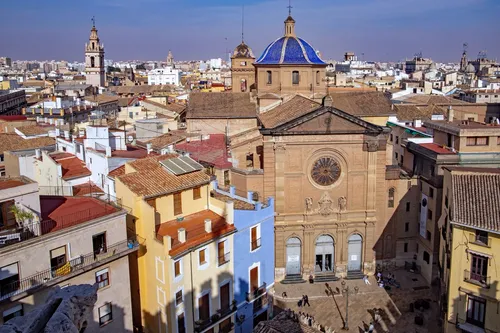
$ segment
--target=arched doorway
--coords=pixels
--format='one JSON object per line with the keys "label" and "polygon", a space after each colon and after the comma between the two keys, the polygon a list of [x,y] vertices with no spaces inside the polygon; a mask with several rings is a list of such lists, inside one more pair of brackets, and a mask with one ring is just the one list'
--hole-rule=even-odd
{"label": "arched doorway", "polygon": [[241,92],[247,92],[247,80],[245,79],[241,79],[240,85],[241,87]]}
{"label": "arched doorway", "polygon": [[361,271],[362,255],[362,237],[358,234],[352,234],[348,239],[348,266],[347,268],[349,272],[356,271]]}
{"label": "arched doorway", "polygon": [[315,272],[332,272],[334,267],[334,241],[332,237],[328,235],[322,235],[317,238],[315,246]]}
{"label": "arched doorway", "polygon": [[287,240],[286,247],[286,274],[288,275],[297,274],[301,273],[300,269],[301,247],[301,243],[300,239],[296,237],[292,237]]}

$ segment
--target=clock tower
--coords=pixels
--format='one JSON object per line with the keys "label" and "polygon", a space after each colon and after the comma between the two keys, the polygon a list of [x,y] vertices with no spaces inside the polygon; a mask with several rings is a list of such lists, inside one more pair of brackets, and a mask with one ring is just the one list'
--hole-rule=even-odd
{"label": "clock tower", "polygon": [[103,87],[105,84],[105,77],[104,54],[104,46],[100,42],[96,27],[95,26],[95,20],[92,18],[93,24],[90,35],[89,42],[85,44],[85,63],[86,83],[98,87]]}

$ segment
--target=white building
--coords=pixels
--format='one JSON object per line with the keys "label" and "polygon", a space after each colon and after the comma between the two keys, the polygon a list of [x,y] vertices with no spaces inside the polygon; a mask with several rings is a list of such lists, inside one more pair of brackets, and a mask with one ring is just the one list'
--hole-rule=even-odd
{"label": "white building", "polygon": [[148,72],[148,85],[164,85],[169,84],[179,86],[181,74],[180,70],[175,69],[169,66],[164,68],[156,69],[152,70]]}

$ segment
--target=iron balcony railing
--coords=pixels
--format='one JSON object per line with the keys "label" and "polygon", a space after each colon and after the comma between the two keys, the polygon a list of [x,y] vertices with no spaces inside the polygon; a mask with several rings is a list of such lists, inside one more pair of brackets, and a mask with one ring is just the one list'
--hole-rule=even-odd
{"label": "iron balcony railing", "polygon": [[479,285],[484,288],[490,288],[490,285],[491,277],[480,274],[474,273],[468,270],[464,270],[464,281],[478,285]]}
{"label": "iron balcony railing", "polygon": [[78,257],[65,263],[57,268],[53,268],[42,271],[28,277],[0,286],[0,301],[12,297],[29,290],[41,287],[50,282],[57,280],[65,280],[69,275],[85,268],[119,255],[132,250],[137,250],[140,244],[144,242],[141,238],[135,236],[128,239],[106,247],[104,250],[99,253],[92,252]]}
{"label": "iron balcony railing", "polygon": [[261,247],[261,238],[260,238],[253,240],[251,243],[251,250],[253,251]]}
{"label": "iron balcony railing", "polygon": [[[194,327],[195,332],[203,332],[214,326],[221,323],[226,320],[238,310],[235,304],[233,304],[223,309],[219,309],[216,314],[213,314],[210,318],[206,318],[195,321],[195,329]],[[223,329],[227,329],[228,326],[231,328],[229,331],[223,331],[229,333],[234,326],[233,322],[229,325],[224,325]]]}
{"label": "iron balcony railing", "polygon": [[218,259],[218,265],[220,266],[225,264],[229,262],[230,260],[230,252],[228,252],[224,254],[219,256]]}
{"label": "iron balcony railing", "polygon": [[481,235],[472,233],[470,233],[469,239],[472,240],[472,241],[474,244],[488,247],[490,246],[490,238],[486,236]]}
{"label": "iron balcony railing", "polygon": [[246,295],[246,299],[249,303],[250,302],[256,299],[266,293],[267,284],[265,282],[264,284],[252,292],[251,293],[247,292]]}

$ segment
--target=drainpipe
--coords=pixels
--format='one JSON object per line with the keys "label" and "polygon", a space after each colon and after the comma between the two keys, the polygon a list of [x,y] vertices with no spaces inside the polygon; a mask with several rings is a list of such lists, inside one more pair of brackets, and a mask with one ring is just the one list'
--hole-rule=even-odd
{"label": "drainpipe", "polygon": [[193,275],[192,256],[192,252],[191,250],[189,254],[190,256],[190,275],[191,289],[192,307],[192,317],[193,331],[195,327],[195,304],[194,291],[193,284],[194,286],[193,279]]}

